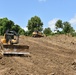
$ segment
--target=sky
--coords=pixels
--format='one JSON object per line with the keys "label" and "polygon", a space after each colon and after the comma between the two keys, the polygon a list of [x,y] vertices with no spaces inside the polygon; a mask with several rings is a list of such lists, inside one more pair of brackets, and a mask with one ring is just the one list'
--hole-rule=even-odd
{"label": "sky", "polygon": [[64,22],[66,21],[70,22],[71,26],[76,30],[76,0],[0,0],[0,18],[2,18],[6,17],[10,20],[11,20],[16,24],[20,25],[23,29],[27,30],[26,25],[27,27],[28,21],[28,20],[32,19],[30,18],[36,16],[40,17],[40,18],[43,23],[43,28],[45,28],[49,27],[53,30],[55,29],[55,25],[56,21],[60,19],[61,20]]}

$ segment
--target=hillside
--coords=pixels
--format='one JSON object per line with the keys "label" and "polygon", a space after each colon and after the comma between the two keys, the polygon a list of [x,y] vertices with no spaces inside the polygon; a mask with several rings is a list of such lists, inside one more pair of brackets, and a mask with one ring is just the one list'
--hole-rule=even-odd
{"label": "hillside", "polygon": [[76,38],[74,37],[62,35],[55,35],[57,36],[53,36],[47,37],[37,38],[22,36],[20,38],[20,44],[24,44],[29,46],[29,52],[31,53],[31,57],[27,57],[13,56],[6,57],[8,56],[6,56],[1,59],[0,60],[0,75],[76,75]]}

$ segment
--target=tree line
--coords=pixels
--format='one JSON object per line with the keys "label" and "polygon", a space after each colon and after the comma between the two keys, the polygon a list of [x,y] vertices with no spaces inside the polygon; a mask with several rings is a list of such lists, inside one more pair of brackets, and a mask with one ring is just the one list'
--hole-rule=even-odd
{"label": "tree line", "polygon": [[48,27],[48,28],[43,29],[43,23],[39,17],[37,16],[32,17],[29,21],[28,19],[28,26],[27,24],[28,32],[28,33],[32,34],[31,33],[36,30],[42,32],[44,33],[42,34],[45,34],[47,36],[57,34],[71,34],[72,36],[76,36],[76,33],[74,29],[68,21],[62,22],[63,21],[59,19],[55,24],[55,33],[51,30],[52,29]]}
{"label": "tree line", "polygon": [[6,31],[6,30],[10,29],[8,30],[13,30],[20,34],[21,35],[25,35],[25,31],[18,25],[13,22],[12,20],[8,20],[8,18],[1,18],[0,21],[0,35],[3,35]]}
{"label": "tree line", "polygon": [[59,19],[55,24],[55,29],[56,33],[52,32],[51,28],[48,27],[48,28],[43,29],[43,23],[40,18],[41,17],[35,16],[33,17],[31,17],[30,20],[28,20],[27,26],[28,30],[26,31],[19,26],[21,25],[16,24],[11,20],[10,20],[7,18],[1,18],[0,21],[0,35],[3,35],[7,29],[16,31],[18,33],[21,35],[28,35],[26,36],[32,35],[32,32],[37,31],[41,32],[47,36],[57,34],[71,34],[72,36],[76,35],[76,33],[74,29],[68,21],[64,22],[61,22],[63,21]]}

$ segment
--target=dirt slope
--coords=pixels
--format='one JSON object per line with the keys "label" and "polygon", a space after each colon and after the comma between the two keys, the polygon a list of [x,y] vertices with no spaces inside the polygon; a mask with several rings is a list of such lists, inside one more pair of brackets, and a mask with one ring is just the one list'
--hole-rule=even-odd
{"label": "dirt slope", "polygon": [[60,36],[44,37],[40,38],[24,37],[25,36],[20,37],[20,44],[24,44],[29,46],[29,52],[31,53],[31,57],[27,57],[13,56],[12,57],[10,56],[8,57],[6,56],[1,59],[0,60],[0,75],[76,75],[76,38],[74,37],[68,36],[70,37],[63,35],[58,35]]}

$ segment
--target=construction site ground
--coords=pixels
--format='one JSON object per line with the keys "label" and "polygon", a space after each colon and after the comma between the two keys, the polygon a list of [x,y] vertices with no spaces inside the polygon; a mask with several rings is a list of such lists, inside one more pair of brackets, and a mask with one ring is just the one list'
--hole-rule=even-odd
{"label": "construction site ground", "polygon": [[[25,45],[29,46],[29,49],[26,51],[29,51],[31,55],[32,56],[3,56],[2,60],[1,58],[0,61],[0,75],[76,75],[76,37],[67,36],[65,35],[54,35],[56,36],[52,36],[46,37],[36,38],[24,36],[20,36],[20,43],[21,45]],[[24,49],[21,49],[21,51],[24,51]],[[1,39],[3,37],[1,36],[0,36]]]}

